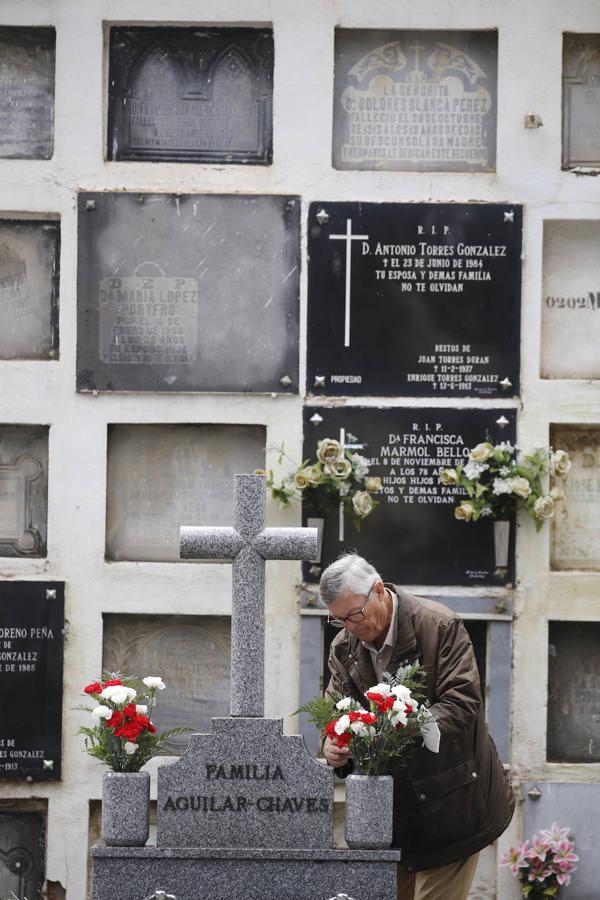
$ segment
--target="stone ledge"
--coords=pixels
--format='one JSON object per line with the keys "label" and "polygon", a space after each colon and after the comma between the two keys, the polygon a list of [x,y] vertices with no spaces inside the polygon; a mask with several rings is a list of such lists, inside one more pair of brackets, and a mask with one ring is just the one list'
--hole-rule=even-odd
{"label": "stone ledge", "polygon": [[340,849],[238,848],[162,848],[154,846],[136,847],[108,847],[101,845],[95,845],[90,852],[94,858],[167,859],[171,860],[216,859],[303,860],[318,861],[378,862],[395,863],[401,860],[401,850],[362,850]]}

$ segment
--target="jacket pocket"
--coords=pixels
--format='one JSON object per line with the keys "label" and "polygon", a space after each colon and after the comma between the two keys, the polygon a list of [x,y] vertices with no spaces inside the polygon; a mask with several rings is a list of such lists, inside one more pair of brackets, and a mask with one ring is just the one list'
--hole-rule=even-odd
{"label": "jacket pocket", "polygon": [[443,842],[454,842],[478,833],[484,826],[484,807],[478,769],[474,760],[469,760],[464,763],[438,774],[412,781],[419,814],[425,839]]}

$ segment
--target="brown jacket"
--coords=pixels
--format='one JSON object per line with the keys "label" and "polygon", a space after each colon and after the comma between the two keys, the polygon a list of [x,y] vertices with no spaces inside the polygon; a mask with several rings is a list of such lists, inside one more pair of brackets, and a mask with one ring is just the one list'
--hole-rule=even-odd
{"label": "brown jacket", "polygon": [[[465,858],[493,842],[507,827],[512,817],[515,801],[509,782],[485,723],[478,670],[469,636],[457,615],[439,603],[407,594],[394,585],[387,584],[398,596],[397,637],[388,669],[393,673],[404,663],[419,660],[427,676],[426,692],[441,733],[440,751],[436,754],[421,746],[409,758],[407,764],[395,770],[394,845],[403,849],[403,864],[415,870],[440,866]],[[332,642],[329,659],[331,678],[326,693],[350,696],[364,703],[363,693],[377,682],[369,652],[356,637],[343,630]]]}

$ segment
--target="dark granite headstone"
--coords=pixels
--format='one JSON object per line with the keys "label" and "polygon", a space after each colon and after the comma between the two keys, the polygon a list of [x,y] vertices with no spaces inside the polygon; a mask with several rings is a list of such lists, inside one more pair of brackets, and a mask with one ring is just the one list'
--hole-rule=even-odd
{"label": "dark granite headstone", "polygon": [[45,823],[43,814],[34,812],[12,812],[0,811],[0,898],[37,898],[42,896],[41,892],[43,887],[45,867]]}
{"label": "dark granite headstone", "polygon": [[42,557],[46,555],[48,474],[48,428],[43,426],[19,425],[0,425],[0,557]]}
{"label": "dark granite headstone", "polygon": [[569,169],[579,166],[589,166],[597,168],[600,164],[600,34],[565,34],[563,49],[563,168]]}
{"label": "dark granite headstone", "polygon": [[553,762],[588,763],[600,763],[600,622],[581,622],[551,621],[549,625],[547,759]]}
{"label": "dark granite headstone", "polygon": [[441,31],[336,29],[335,64],[333,166],[339,169],[371,169],[405,171],[456,171],[487,172],[495,170],[496,151],[498,37],[495,31]]}
{"label": "dark granite headstone", "polygon": [[269,164],[272,160],[273,35],[271,30],[247,28],[149,27],[114,27],[110,33],[108,157],[113,160],[139,160]]}
{"label": "dark granite headstone", "polygon": [[[355,549],[375,566],[385,579],[403,585],[467,585],[508,584],[514,579],[514,528],[506,575],[496,574],[492,523],[488,520],[471,523],[457,522],[452,511],[464,497],[457,488],[440,485],[438,471],[466,460],[470,448],[489,437],[492,442],[515,441],[516,412],[510,409],[388,408],[362,407],[330,408],[306,407],[304,413],[304,458],[314,457],[317,440],[327,437],[340,440],[370,461],[369,475],[382,477],[382,493],[373,496],[381,503],[362,524],[359,533],[347,519],[341,524],[337,509],[329,511],[325,521],[322,565],[327,565],[341,553]],[[315,412],[323,419],[317,426],[310,420]],[[503,416],[509,421],[503,429],[496,421]]]}
{"label": "dark granite headstone", "polygon": [[522,211],[520,206],[500,204],[421,204],[322,202],[310,205],[308,235],[309,268],[307,385],[309,392],[336,395],[503,397],[518,394],[519,378]]}
{"label": "dark granite headstone", "polygon": [[55,29],[42,27],[6,27],[0,27],[0,56],[1,64],[0,87],[0,158],[50,159],[53,153],[54,127]]}
{"label": "dark granite headstone", "polygon": [[55,358],[58,354],[58,293],[60,238],[60,226],[58,222],[24,221],[5,221],[0,221],[0,359],[44,359]]}
{"label": "dark granite headstone", "polygon": [[63,665],[64,582],[0,582],[0,689],[2,712],[0,719],[0,779],[55,780],[61,778],[61,754]]}
{"label": "dark granite headstone", "polygon": [[77,385],[79,390],[118,391],[217,391],[296,392],[298,388],[298,345],[300,205],[298,197],[97,193],[79,195],[78,320]]}

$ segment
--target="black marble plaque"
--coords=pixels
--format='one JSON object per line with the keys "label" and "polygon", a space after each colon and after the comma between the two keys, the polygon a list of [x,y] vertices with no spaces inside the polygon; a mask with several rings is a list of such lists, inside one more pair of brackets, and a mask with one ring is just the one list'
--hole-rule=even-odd
{"label": "black marble plaque", "polygon": [[333,164],[335,168],[410,171],[454,171],[487,172],[495,170],[496,147],[498,40],[496,31],[440,31],[337,29],[335,41],[335,72],[333,146]]}
{"label": "black marble plaque", "polygon": [[600,622],[582,622],[550,621],[549,628],[547,746],[547,759],[552,762],[589,763],[600,763]]}
{"label": "black marble plaque", "polygon": [[79,195],[78,318],[77,382],[78,390],[119,391],[167,391],[298,392],[298,349],[300,202],[298,197],[98,193]]}
{"label": "black marble plaque", "polygon": [[113,27],[110,32],[108,157],[112,160],[140,160],[268,164],[272,162],[273,35],[271,30],[249,28],[143,27]]}
{"label": "black marble plaque", "polygon": [[44,426],[20,425],[0,425],[0,557],[42,557],[46,556],[48,475],[48,428]]}
{"label": "black marble plaque", "polygon": [[0,720],[0,779],[14,779],[55,780],[61,778],[61,755],[63,663],[64,583],[37,581],[33,582],[0,582],[0,689],[2,712]]}
{"label": "black marble plaque", "polygon": [[50,359],[58,357],[58,296],[60,241],[60,226],[58,222],[0,220],[0,359]]}
{"label": "black marble plaque", "polygon": [[0,158],[50,159],[53,153],[54,125],[55,29],[43,27],[0,27],[0,56],[1,64],[0,87]]}
{"label": "black marble plaque", "polygon": [[21,900],[41,898],[45,872],[45,815],[37,812],[28,812],[0,811],[0,897]]}
{"label": "black marble plaque", "polygon": [[503,204],[422,204],[321,202],[310,205],[308,235],[309,268],[307,385],[309,392],[332,395],[503,397],[518,394],[519,376],[522,207]]}
{"label": "black marble plaque", "polygon": [[600,163],[600,34],[580,34],[564,34],[563,55],[563,168],[568,169],[579,167],[598,167]]}
{"label": "black marble plaque", "polygon": [[[496,574],[492,523],[486,519],[473,523],[459,522],[454,517],[454,508],[465,497],[458,489],[441,485],[438,480],[439,470],[466,460],[470,448],[487,439],[495,443],[515,439],[516,413],[512,409],[393,408],[357,407],[336,408],[306,407],[304,413],[304,458],[314,458],[317,440],[327,437],[337,439],[371,461],[369,475],[382,477],[382,493],[373,496],[381,503],[362,523],[359,532],[347,519],[342,523],[337,509],[329,511],[325,521],[322,566],[327,565],[342,553],[355,549],[376,567],[384,579],[405,585],[503,585],[514,580],[514,528],[506,575]],[[317,426],[310,420],[317,413],[323,420]],[[509,423],[502,428],[496,421],[503,416]],[[310,567],[305,566],[305,574],[310,576]]]}

